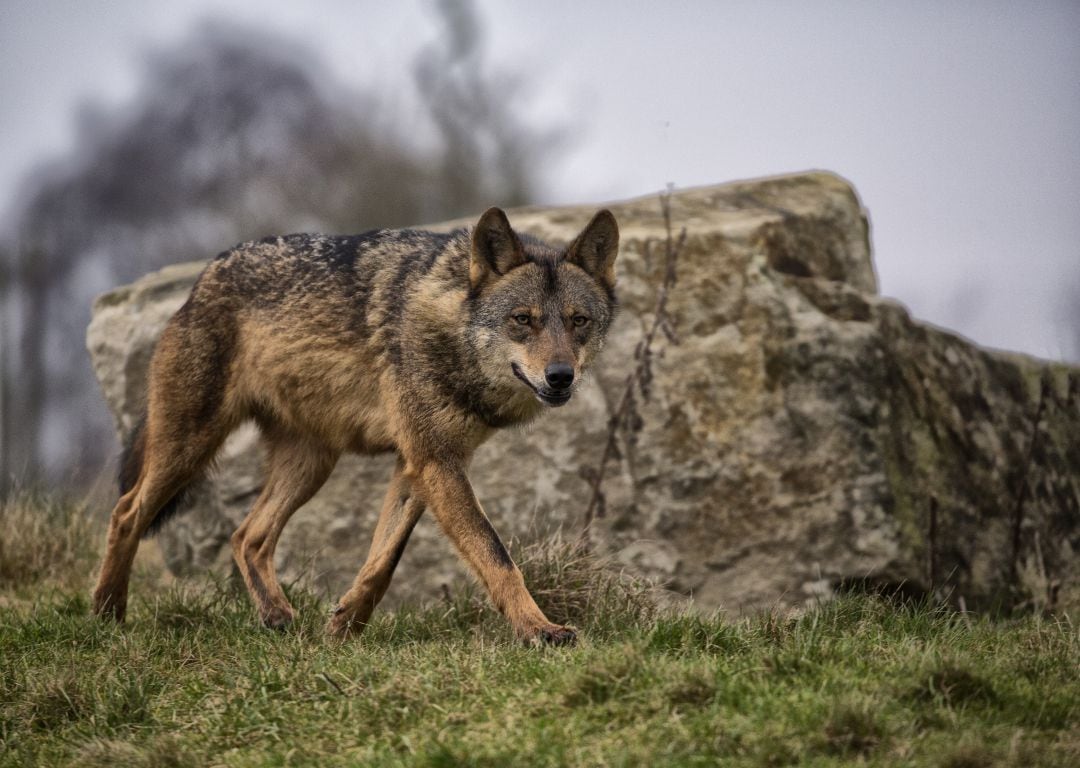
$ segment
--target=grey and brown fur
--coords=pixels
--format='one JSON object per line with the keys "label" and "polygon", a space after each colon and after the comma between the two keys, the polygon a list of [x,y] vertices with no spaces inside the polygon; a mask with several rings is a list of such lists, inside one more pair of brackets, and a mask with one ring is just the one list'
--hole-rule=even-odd
{"label": "grey and brown fur", "polygon": [[381,230],[350,237],[294,235],[240,245],[211,261],[162,335],[150,364],[147,415],[128,443],[121,467],[121,496],[111,515],[106,552],[93,598],[94,612],[124,619],[131,566],[140,539],[166,520],[183,491],[203,473],[230,432],[247,419],[258,423],[268,450],[268,472],[262,493],[231,539],[234,557],[265,626],[285,626],[295,615],[274,574],[274,547],[289,517],[322,486],[341,454],[396,452],[397,462],[364,566],[333,612],[327,631],[342,636],[361,631],[384,594],[416,521],[428,508],[522,640],[565,644],[574,640],[574,629],[552,623],[540,610],[472,491],[466,470],[474,450],[498,429],[530,421],[546,407],[565,404],[600,348],[615,311],[614,270],[619,231],[612,213],[602,209],[567,248],[560,250],[514,232],[501,209],[487,210],[473,229],[444,234],[407,230]]}

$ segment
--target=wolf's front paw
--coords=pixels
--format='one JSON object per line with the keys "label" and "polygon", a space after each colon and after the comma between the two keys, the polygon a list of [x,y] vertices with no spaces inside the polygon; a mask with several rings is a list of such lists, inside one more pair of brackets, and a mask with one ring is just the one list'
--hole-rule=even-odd
{"label": "wolf's front paw", "polygon": [[100,617],[114,620],[118,622],[123,622],[126,614],[126,595],[116,595],[113,591],[98,589],[92,595],[92,610],[93,614]]}
{"label": "wolf's front paw", "polygon": [[547,624],[539,627],[523,637],[525,644],[535,646],[571,646],[576,644],[577,638],[577,631],[574,627],[551,624]]}
{"label": "wolf's front paw", "polygon": [[290,626],[295,618],[295,613],[292,609],[279,606],[274,606],[268,613],[260,615],[260,620],[263,626],[269,629],[276,630],[284,630]]}
{"label": "wolf's front paw", "polygon": [[339,604],[331,612],[331,617],[326,626],[326,632],[332,636],[343,639],[359,635],[366,626],[366,621],[361,619],[355,612],[347,609]]}

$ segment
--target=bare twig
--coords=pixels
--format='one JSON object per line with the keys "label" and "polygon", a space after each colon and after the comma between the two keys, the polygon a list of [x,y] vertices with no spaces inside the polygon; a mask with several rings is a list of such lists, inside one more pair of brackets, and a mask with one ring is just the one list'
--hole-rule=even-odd
{"label": "bare twig", "polygon": [[[652,323],[636,346],[634,354],[635,366],[627,377],[620,402],[608,422],[607,438],[602,456],[597,467],[584,469],[582,474],[591,484],[590,500],[586,509],[580,544],[588,549],[593,519],[605,516],[606,502],[602,486],[608,463],[619,455],[618,440],[620,432],[626,433],[628,445],[632,445],[644,424],[637,407],[637,392],[644,401],[648,401],[651,394],[653,346],[657,333],[661,331],[668,343],[677,344],[678,340],[673,321],[666,308],[669,292],[677,278],[676,265],[687,238],[686,227],[682,228],[677,238],[673,236],[671,218],[671,186],[659,196],[666,234],[664,245],[664,275],[657,292]],[[654,240],[645,242],[645,261],[650,261]]]}
{"label": "bare twig", "polygon": [[350,695],[327,673],[317,673],[316,677],[327,683],[335,689],[342,696],[348,697]]}
{"label": "bare twig", "polygon": [[1022,540],[1022,530],[1024,518],[1024,507],[1029,491],[1030,482],[1029,478],[1035,454],[1039,443],[1040,431],[1040,423],[1044,416],[1049,389],[1049,383],[1044,375],[1041,381],[1040,395],[1037,407],[1032,423],[1032,432],[1024,466],[1020,479],[1021,484],[1017,494],[1013,515],[1012,548],[1012,570],[1014,578],[1018,571],[1018,564]]}
{"label": "bare twig", "polygon": [[932,595],[939,586],[937,570],[937,559],[938,517],[939,506],[937,496],[933,494],[930,498],[927,542],[928,546],[928,566],[927,570],[929,586],[928,592]]}
{"label": "bare twig", "polygon": [[965,624],[966,628],[970,630],[972,628],[972,624],[968,610],[966,605],[966,601],[962,594],[957,599],[957,605],[960,617],[961,617]]}

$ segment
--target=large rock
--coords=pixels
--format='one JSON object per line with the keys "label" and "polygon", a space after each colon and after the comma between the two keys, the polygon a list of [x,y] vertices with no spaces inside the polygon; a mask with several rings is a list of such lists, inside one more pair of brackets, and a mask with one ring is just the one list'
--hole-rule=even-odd
{"label": "large rock", "polygon": [[[603,486],[607,513],[594,524],[593,540],[632,571],[661,581],[707,608],[800,607],[847,584],[893,585],[965,599],[966,605],[1060,605],[1080,602],[1076,558],[1080,540],[1080,370],[1012,354],[986,351],[948,332],[915,322],[899,304],[877,297],[865,215],[851,186],[829,173],[810,173],[679,192],[672,199],[672,221],[688,231],[668,305],[679,343],[656,339],[650,400],[638,403],[639,422],[631,438],[623,433]],[[525,540],[552,534],[578,535],[591,490],[586,478],[603,453],[610,415],[619,402],[663,277],[662,249],[645,246],[666,236],[660,207],[655,196],[612,205],[623,232],[618,284],[623,310],[593,380],[568,407],[552,412],[527,430],[501,433],[477,453],[472,472],[478,494],[499,531]],[[346,587],[363,560],[392,459],[345,457],[321,492],[294,516],[279,546],[279,565],[288,579],[305,575],[334,594]],[[121,432],[131,428],[143,403],[145,370],[157,333],[183,301],[202,263],[173,266],[98,298],[87,337],[93,363]],[[228,567],[228,538],[260,490],[258,434],[248,426],[229,439],[214,476],[195,496],[195,509],[169,525],[160,539],[167,562],[178,574]],[[418,526],[390,593],[394,598],[436,595],[442,585],[462,577],[464,570],[430,518]],[[512,211],[513,226],[553,242],[567,242],[595,210],[590,206]]]}

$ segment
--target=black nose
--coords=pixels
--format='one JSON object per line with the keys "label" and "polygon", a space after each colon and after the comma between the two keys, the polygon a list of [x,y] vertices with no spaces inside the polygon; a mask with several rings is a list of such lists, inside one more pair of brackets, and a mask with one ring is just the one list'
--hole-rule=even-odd
{"label": "black nose", "polygon": [[553,389],[558,390],[563,390],[567,389],[572,385],[574,378],[574,371],[571,365],[564,363],[554,363],[547,366],[545,370],[545,376],[547,384]]}

